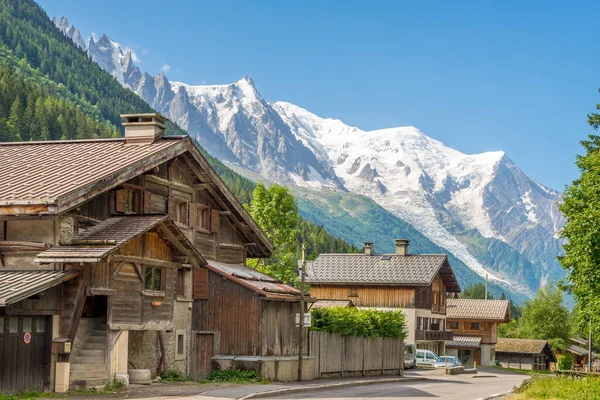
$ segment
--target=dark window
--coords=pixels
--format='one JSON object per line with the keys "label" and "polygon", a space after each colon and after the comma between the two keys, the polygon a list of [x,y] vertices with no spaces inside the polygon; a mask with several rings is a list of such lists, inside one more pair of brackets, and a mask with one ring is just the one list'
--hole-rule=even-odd
{"label": "dark window", "polygon": [[473,330],[478,330],[480,329],[480,325],[479,322],[471,322],[470,325],[470,329]]}
{"label": "dark window", "polygon": [[121,213],[133,213],[135,214],[142,213],[142,197],[141,192],[142,191],[128,188],[116,190],[115,203],[115,211]]}
{"label": "dark window", "polygon": [[36,318],[36,331],[37,333],[41,333],[45,332],[45,320],[43,317],[40,317]]}
{"label": "dark window", "polygon": [[33,332],[32,327],[33,329],[33,321],[31,317],[27,317],[23,318],[23,324],[22,331],[25,332],[29,332],[29,333]]}
{"label": "dark window", "polygon": [[449,324],[450,329],[459,329],[459,322],[457,321],[450,321]]}
{"label": "dark window", "polygon": [[0,317],[0,335],[2,335],[3,334],[5,330],[4,321],[4,317]]}
{"label": "dark window", "polygon": [[428,330],[429,328],[429,318],[423,318],[423,330]]}
{"label": "dark window", "polygon": [[188,214],[187,216],[188,208],[188,202],[176,201],[175,204],[175,221],[181,223],[185,225],[188,225]]}
{"label": "dark window", "polygon": [[10,317],[9,320],[8,334],[9,333],[18,333],[18,318],[14,317]]}
{"label": "dark window", "polygon": [[357,288],[350,288],[349,291],[349,297],[358,297]]}
{"label": "dark window", "polygon": [[145,289],[153,291],[162,291],[162,268],[154,267],[146,267],[145,274]]}
{"label": "dark window", "polygon": [[202,206],[199,206],[197,210],[197,228],[200,228],[208,230],[210,229],[210,209],[206,207]]}
{"label": "dark window", "polygon": [[184,338],[185,338],[184,334],[178,334],[177,337],[177,354],[179,355],[183,355],[184,353]]}
{"label": "dark window", "polygon": [[186,296],[185,289],[185,269],[180,267],[177,271],[177,295],[180,296]]}

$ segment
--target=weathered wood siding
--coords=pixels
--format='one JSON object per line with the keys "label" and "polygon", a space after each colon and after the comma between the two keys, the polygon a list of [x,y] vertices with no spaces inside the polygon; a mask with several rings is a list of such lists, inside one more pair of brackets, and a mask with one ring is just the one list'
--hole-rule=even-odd
{"label": "weathered wood siding", "polygon": [[[110,274],[111,278],[110,289],[115,290],[109,301],[109,323],[119,325],[123,328],[130,324],[132,329],[140,328],[137,325],[160,325],[167,326],[172,322],[175,297],[175,286],[176,272],[174,268],[164,267],[162,279],[163,284],[162,291],[164,295],[158,295],[145,291],[144,272],[144,263],[121,263],[113,260],[110,264]],[[172,250],[164,240],[155,232],[147,232],[128,243],[119,250],[118,255],[138,257],[155,260],[166,261],[172,261]],[[98,268],[102,268],[102,264],[98,264]]]}
{"label": "weathered wood siding", "polygon": [[[473,336],[481,336],[482,338],[481,343],[488,344],[495,344],[497,341],[497,323],[483,320],[463,320],[447,319],[447,328],[452,327],[451,322],[458,322],[458,328],[451,328],[452,332],[456,335]],[[479,323],[479,329],[471,329],[471,323]]]}
{"label": "weathered wood siding", "polygon": [[415,292],[414,288],[371,286],[351,286],[321,285],[313,284],[311,287],[311,295],[319,299],[326,299],[331,300],[335,299],[342,300],[350,300],[357,306],[380,307],[414,307]]}
{"label": "weathered wood siding", "polygon": [[215,332],[216,343],[215,354],[222,355],[260,355],[260,297],[248,289],[211,271],[209,271],[209,300],[194,300],[192,329],[198,331]]}
{"label": "weathered wood siding", "polygon": [[[261,356],[276,356],[297,355],[299,346],[299,329],[295,324],[295,314],[299,313],[300,307],[298,302],[286,302],[262,301],[261,306]],[[308,343],[305,339],[304,348],[304,354],[308,354]]]}
{"label": "weathered wood siding", "polygon": [[6,307],[5,310],[7,315],[56,315],[60,314],[61,288],[60,286],[56,286],[45,291],[37,295]]}
{"label": "weathered wood siding", "polygon": [[322,378],[335,376],[356,375],[393,374],[402,375],[404,368],[403,360],[404,354],[403,339],[380,338],[370,339],[359,337],[344,336],[323,332],[310,332],[309,338],[311,351],[310,355],[315,358],[315,378]]}
{"label": "weathered wood siding", "polygon": [[447,301],[446,297],[447,295],[447,291],[439,272],[434,279],[431,286],[431,308],[433,313],[446,314],[446,307]]}

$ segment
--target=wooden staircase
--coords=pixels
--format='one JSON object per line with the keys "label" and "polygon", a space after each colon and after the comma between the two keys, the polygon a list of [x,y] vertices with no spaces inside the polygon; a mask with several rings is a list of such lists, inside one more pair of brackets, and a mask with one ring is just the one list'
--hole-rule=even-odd
{"label": "wooden staircase", "polygon": [[90,277],[90,272],[89,268],[85,268],[80,271],[80,275],[75,279],[63,285],[63,297],[59,332],[61,338],[66,338],[72,341],[74,340],[77,329],[83,310],[86,298],[86,293]]}

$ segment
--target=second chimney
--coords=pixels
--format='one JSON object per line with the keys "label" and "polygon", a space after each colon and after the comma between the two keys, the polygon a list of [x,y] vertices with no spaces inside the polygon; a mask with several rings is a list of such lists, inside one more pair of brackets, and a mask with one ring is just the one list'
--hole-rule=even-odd
{"label": "second chimney", "polygon": [[125,144],[137,144],[139,145],[152,144],[163,135],[166,128],[165,123],[169,120],[162,115],[155,113],[148,113],[144,114],[123,114],[119,116],[125,120],[122,124],[125,128]]}
{"label": "second chimney", "polygon": [[370,256],[374,255],[373,254],[373,242],[364,242],[364,254]]}
{"label": "second chimney", "polygon": [[403,239],[396,239],[395,241],[396,251],[396,255],[399,255],[404,256],[408,255],[408,250],[409,240]]}

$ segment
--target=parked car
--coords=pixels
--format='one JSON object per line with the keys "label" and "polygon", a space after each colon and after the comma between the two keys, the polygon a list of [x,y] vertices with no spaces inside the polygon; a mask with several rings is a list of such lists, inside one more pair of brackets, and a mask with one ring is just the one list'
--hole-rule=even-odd
{"label": "parked car", "polygon": [[404,367],[405,369],[414,368],[416,367],[416,346],[413,344],[405,344],[404,349]]}
{"label": "parked car", "polygon": [[462,366],[462,364],[458,358],[454,356],[442,356],[437,359],[437,361],[432,365],[436,368],[440,368]]}
{"label": "parked car", "polygon": [[433,366],[433,365],[438,358],[438,356],[433,352],[429,350],[425,350],[417,349],[416,356],[416,364],[418,365]]}

